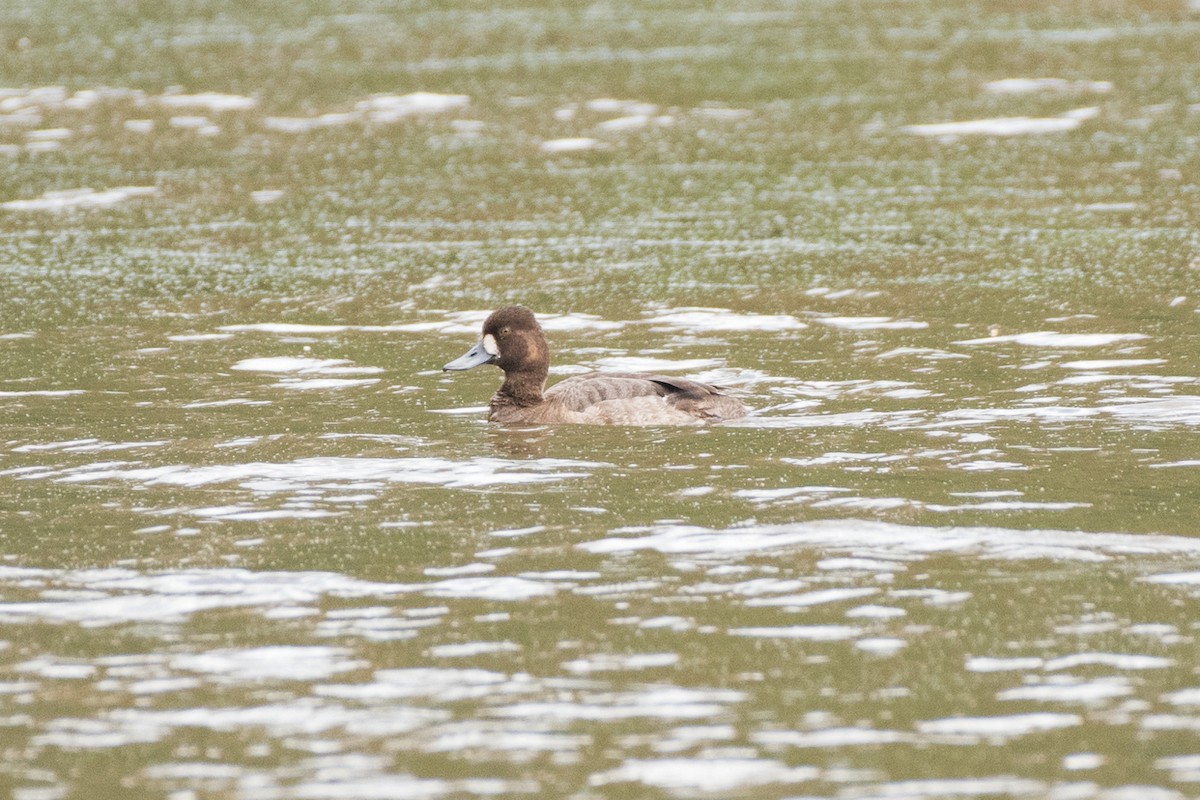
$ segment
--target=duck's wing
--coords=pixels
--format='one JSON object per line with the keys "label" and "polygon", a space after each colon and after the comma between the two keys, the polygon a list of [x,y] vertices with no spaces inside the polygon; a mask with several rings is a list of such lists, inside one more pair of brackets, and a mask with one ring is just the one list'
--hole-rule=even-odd
{"label": "duck's wing", "polygon": [[680,377],[634,373],[615,373],[603,372],[573,376],[558,383],[545,392],[545,398],[554,400],[570,411],[583,412],[602,403],[639,398],[662,398],[665,403],[698,419],[730,419],[745,416],[745,407],[738,399],[721,394],[718,387]]}

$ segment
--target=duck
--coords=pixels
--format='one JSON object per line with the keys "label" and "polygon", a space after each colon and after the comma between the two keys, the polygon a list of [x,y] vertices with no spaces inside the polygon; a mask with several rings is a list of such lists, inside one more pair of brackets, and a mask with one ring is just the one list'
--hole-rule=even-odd
{"label": "duck", "polygon": [[493,311],[483,323],[480,340],[462,356],[444,365],[443,371],[462,371],[490,363],[504,371],[503,383],[490,400],[488,420],[503,424],[553,424],[566,423],[639,426],[692,425],[744,418],[748,409],[739,399],[725,394],[723,388],[679,377],[643,373],[597,372],[574,375],[546,388],[550,359],[549,347],[543,330],[532,311],[523,305],[512,305]]}

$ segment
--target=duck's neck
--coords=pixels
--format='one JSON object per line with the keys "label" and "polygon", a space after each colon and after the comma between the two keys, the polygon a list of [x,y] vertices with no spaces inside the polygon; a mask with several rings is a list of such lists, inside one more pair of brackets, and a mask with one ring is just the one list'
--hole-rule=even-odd
{"label": "duck's neck", "polygon": [[543,402],[543,391],[547,376],[547,369],[538,370],[534,369],[513,373],[505,373],[505,380],[492,399],[491,406],[511,406],[526,407],[538,405]]}

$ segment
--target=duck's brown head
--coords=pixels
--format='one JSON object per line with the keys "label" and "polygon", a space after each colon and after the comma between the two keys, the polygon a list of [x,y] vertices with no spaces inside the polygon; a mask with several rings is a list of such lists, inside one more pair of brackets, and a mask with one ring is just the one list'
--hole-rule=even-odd
{"label": "duck's brown head", "polygon": [[443,370],[466,370],[484,364],[494,364],[503,369],[508,380],[520,379],[522,383],[535,382],[539,394],[548,372],[549,358],[548,346],[542,329],[531,311],[526,307],[517,305],[502,308],[492,313],[484,322],[480,341],[461,357],[445,365]]}

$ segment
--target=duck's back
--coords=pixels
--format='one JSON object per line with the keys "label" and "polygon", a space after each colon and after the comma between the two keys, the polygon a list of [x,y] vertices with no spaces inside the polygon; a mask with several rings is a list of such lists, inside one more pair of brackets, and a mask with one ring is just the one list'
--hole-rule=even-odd
{"label": "duck's back", "polygon": [[719,388],[699,382],[671,376],[630,373],[595,372],[567,378],[544,392],[546,401],[574,417],[573,421],[606,424],[631,425],[673,425],[734,419],[746,415],[745,406],[737,399],[721,393]]}

